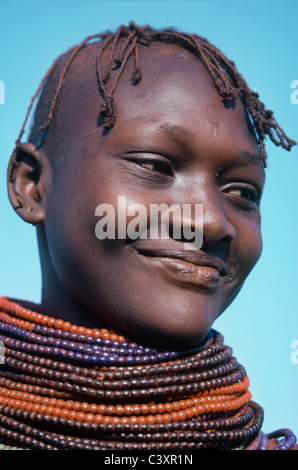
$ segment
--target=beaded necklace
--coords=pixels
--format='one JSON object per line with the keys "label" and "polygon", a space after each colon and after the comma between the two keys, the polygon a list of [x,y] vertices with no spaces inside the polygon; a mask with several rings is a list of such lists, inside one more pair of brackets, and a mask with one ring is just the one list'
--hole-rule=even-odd
{"label": "beaded necklace", "polygon": [[57,449],[82,450],[134,450],[229,449],[266,450],[270,438],[278,439],[275,450],[291,449],[297,440],[290,430],[283,430],[267,435],[262,432],[263,409],[251,399],[248,377],[244,369],[233,356],[231,348],[224,345],[223,336],[212,329],[203,344],[196,348],[182,352],[161,351],[135,343],[112,331],[85,328],[38,313],[36,305],[26,303],[26,308],[1,296],[0,301],[0,340],[4,345],[4,364],[0,366],[0,449],[30,449],[53,450]]}

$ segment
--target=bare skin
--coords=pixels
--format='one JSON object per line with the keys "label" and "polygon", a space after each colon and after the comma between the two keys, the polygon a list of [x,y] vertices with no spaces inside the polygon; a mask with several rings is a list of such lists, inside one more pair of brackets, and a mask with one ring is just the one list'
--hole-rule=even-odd
{"label": "bare skin", "polygon": [[[159,46],[141,54],[143,78],[136,88],[130,85],[130,70],[125,72],[116,91],[117,118],[115,127],[106,134],[97,122],[101,103],[93,70],[86,75],[86,63],[75,65],[69,74],[76,79],[65,84],[60,101],[64,106],[59,110],[60,126],[55,120],[42,147],[38,150],[34,142],[22,144],[14,179],[9,184],[9,195],[13,206],[26,222],[36,225],[42,266],[42,312],[81,325],[99,328],[113,327],[144,343],[155,344],[164,348],[183,349],[192,347],[204,338],[215,320],[235,298],[261,253],[260,200],[265,178],[258,156],[257,144],[241,103],[237,102],[234,108],[225,108],[202,65],[189,53],[175,46]],[[99,241],[95,235],[95,208],[102,203],[110,203],[116,207],[118,195],[125,196],[130,203],[139,203],[149,208],[150,204],[197,203],[204,204],[204,238],[202,248],[190,254],[197,260],[192,263],[185,253],[184,242],[175,240],[136,242],[127,239]],[[276,443],[273,439],[268,445],[271,450]],[[75,99],[78,87],[81,98]],[[77,74],[83,72],[81,82]]]}
{"label": "bare skin", "polygon": [[[42,312],[79,324],[92,327],[113,327],[142,342],[174,349],[187,349],[197,344],[205,338],[214,321],[235,298],[262,251],[259,204],[265,178],[258,154],[257,144],[241,103],[237,102],[234,108],[226,108],[213,86],[210,77],[196,58],[175,46],[157,47],[141,54],[143,80],[136,86],[130,86],[129,69],[123,76],[115,93],[117,116],[115,127],[107,133],[97,126],[100,103],[96,80],[92,72],[86,83],[86,92],[80,88],[80,100],[71,100],[61,112],[65,124],[64,139],[55,140],[52,131],[51,143],[37,150],[33,142],[22,145],[24,156],[16,171],[16,181],[9,186],[10,197],[14,208],[20,195],[24,203],[17,211],[26,222],[37,224],[43,279]],[[149,240],[140,244],[127,239],[98,240],[95,235],[95,208],[102,203],[110,203],[117,209],[117,196],[126,196],[128,203],[140,203],[149,210],[150,204],[204,204],[204,238],[202,247],[196,253],[200,266],[185,259],[177,259],[175,254],[183,252],[182,240]],[[73,93],[66,81],[62,102]],[[40,178],[32,178],[32,169],[42,169]]]}

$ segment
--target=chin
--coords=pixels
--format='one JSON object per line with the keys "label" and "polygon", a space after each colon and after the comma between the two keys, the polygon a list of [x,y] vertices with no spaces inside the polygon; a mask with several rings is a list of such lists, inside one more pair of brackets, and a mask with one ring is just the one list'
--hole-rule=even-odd
{"label": "chin", "polygon": [[204,341],[210,330],[211,326],[211,322],[206,322],[206,324],[186,327],[187,322],[182,322],[181,325],[164,324],[160,327],[152,325],[145,325],[140,328],[139,327],[137,332],[133,331],[130,335],[134,341],[140,344],[162,350],[177,351],[182,351],[191,349],[197,346]]}
{"label": "chin", "polygon": [[[122,311],[107,316],[112,327],[120,332],[125,336],[130,338],[138,344],[165,350],[187,350],[197,346],[206,338],[215,320],[222,311],[222,304],[218,296],[207,295],[202,293],[185,291],[175,291],[163,296],[146,298],[142,297],[142,301],[138,304],[133,303],[122,305]],[[131,313],[128,317],[127,310]]]}

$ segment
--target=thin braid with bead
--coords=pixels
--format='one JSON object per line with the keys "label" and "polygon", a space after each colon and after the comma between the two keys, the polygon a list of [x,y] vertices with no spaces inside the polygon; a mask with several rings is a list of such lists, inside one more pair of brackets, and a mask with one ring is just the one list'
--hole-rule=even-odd
{"label": "thin braid with bead", "polygon": [[[142,80],[142,72],[139,61],[139,45],[149,47],[155,42],[160,42],[174,44],[186,49],[198,57],[208,72],[219,94],[227,104],[238,98],[242,100],[251,117],[259,144],[260,158],[266,168],[267,154],[264,141],[267,134],[274,144],[289,151],[297,143],[288,137],[277,122],[271,110],[267,110],[260,100],[257,92],[251,90],[242,76],[237,70],[233,61],[229,60],[219,49],[210,43],[207,39],[197,35],[188,34],[169,29],[158,31],[148,26],[142,27],[130,23],[128,27],[120,26],[115,33],[109,33],[97,34],[89,36],[78,45],[71,48],[57,58],[43,79],[29,106],[24,122],[16,142],[16,150],[19,148],[26,124],[35,101],[44,88],[46,82],[63,58],[66,62],[62,68],[57,86],[53,93],[48,115],[44,122],[39,127],[39,131],[45,131],[51,124],[54,111],[67,71],[79,52],[87,45],[98,40],[101,44],[96,60],[96,70],[100,91],[103,96],[103,103],[101,113],[104,119],[104,129],[110,129],[114,126],[117,114],[115,101],[113,95],[119,80],[130,58],[133,54],[134,60],[132,80],[135,85]],[[111,70],[114,65],[119,68],[114,81],[110,83],[112,75]],[[107,64],[103,60],[103,53],[111,43]],[[124,38],[124,44],[120,53],[117,46]]]}

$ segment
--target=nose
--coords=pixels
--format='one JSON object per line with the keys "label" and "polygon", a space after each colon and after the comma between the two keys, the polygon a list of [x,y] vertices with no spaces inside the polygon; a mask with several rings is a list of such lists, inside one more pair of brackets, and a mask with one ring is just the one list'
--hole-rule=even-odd
{"label": "nose", "polygon": [[222,202],[218,196],[209,194],[206,198],[203,204],[204,209],[203,212],[203,245],[208,246],[214,245],[220,242],[231,243],[235,239],[236,235],[236,230],[233,224],[229,219],[226,211]]}
{"label": "nose", "polygon": [[[236,238],[236,229],[229,217],[228,218],[227,210],[224,206],[224,202],[218,189],[209,184],[204,184],[204,186],[200,185],[196,187],[193,191],[188,191],[187,201],[191,203],[192,208],[201,205],[202,220],[194,217],[183,217],[182,224],[185,227],[189,225],[194,232],[195,229],[202,230],[202,246],[206,247],[214,245],[220,242],[230,243]],[[201,213],[197,212],[192,210],[192,214]]]}

